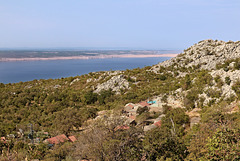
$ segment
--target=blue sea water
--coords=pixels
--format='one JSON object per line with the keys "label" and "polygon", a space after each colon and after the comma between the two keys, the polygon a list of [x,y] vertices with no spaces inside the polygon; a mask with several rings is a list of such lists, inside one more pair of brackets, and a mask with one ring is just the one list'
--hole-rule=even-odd
{"label": "blue sea water", "polygon": [[169,59],[171,59],[167,57],[161,57],[157,58],[115,58],[103,59],[73,60],[57,60],[35,61],[27,61],[5,62],[0,62],[0,83],[16,83],[22,81],[22,82],[29,81],[36,79],[48,79],[53,78],[51,79],[66,77],[81,75],[86,74],[92,72],[101,71],[120,70],[133,69],[138,67],[142,68],[146,66],[150,66]]}

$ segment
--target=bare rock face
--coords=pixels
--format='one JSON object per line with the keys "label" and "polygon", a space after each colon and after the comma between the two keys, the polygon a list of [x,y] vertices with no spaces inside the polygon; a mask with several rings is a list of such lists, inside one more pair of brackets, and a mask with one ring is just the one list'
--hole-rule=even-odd
{"label": "bare rock face", "polygon": [[[239,82],[240,76],[240,70],[233,70],[225,71],[222,69],[218,70],[214,70],[209,73],[214,77],[220,76],[221,80],[224,82],[227,77],[229,78],[230,82],[231,83],[227,84],[226,83],[220,88],[222,92],[222,95],[226,98],[233,97],[231,96],[236,96],[236,94],[233,90],[232,87],[238,80]],[[231,65],[232,64],[228,65],[231,66]]]}
{"label": "bare rock face", "polygon": [[208,39],[210,40],[204,40],[190,47],[176,57],[169,60],[163,62],[153,67],[154,71],[159,69],[158,67],[160,66],[167,67],[175,64],[181,67],[189,67],[194,66],[201,65],[201,69],[206,69],[210,70],[215,69],[216,65],[216,64],[221,63],[228,59],[240,58],[240,41],[235,42],[231,41],[227,42]]}
{"label": "bare rock face", "polygon": [[78,78],[75,79],[69,84],[72,85],[76,82],[80,81],[80,79]]}
{"label": "bare rock face", "polygon": [[105,82],[101,84],[98,84],[95,91],[93,92],[97,93],[101,92],[103,90],[107,90],[112,89],[112,91],[114,91],[118,93],[120,92],[120,89],[129,89],[129,83],[124,77],[124,75],[116,75],[118,76],[113,76],[112,78]]}

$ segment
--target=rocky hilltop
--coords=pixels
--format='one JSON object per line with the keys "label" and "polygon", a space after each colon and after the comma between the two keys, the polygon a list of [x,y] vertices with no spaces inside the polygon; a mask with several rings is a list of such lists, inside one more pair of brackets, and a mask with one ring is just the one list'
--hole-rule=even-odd
{"label": "rocky hilltop", "polygon": [[217,40],[213,40],[209,39],[210,40],[204,40],[190,47],[176,57],[166,61],[158,64],[160,66],[167,67],[175,64],[179,66],[191,67],[194,66],[200,65],[202,70],[203,69],[207,69],[208,70],[215,69],[216,65],[216,64],[223,63],[225,60],[230,59],[239,58],[240,56],[240,41],[235,42],[231,41],[226,42]]}
{"label": "rocky hilltop", "polygon": [[[154,72],[158,73],[161,67],[167,68],[171,67],[173,69],[172,73],[179,72],[178,77],[186,77],[186,75],[192,74],[195,72],[200,72],[200,70],[205,70],[209,77],[209,83],[202,86],[202,90],[198,91],[197,99],[194,100],[196,107],[200,100],[200,99],[204,100],[202,105],[206,105],[210,102],[218,102],[222,100],[233,99],[231,98],[237,97],[238,93],[236,86],[238,84],[240,77],[239,63],[240,53],[240,41],[235,42],[231,41],[227,42],[208,39],[210,40],[204,40],[190,47],[176,57],[161,63],[160,63],[152,68]],[[177,90],[180,91],[184,102],[184,97],[194,89],[189,89],[184,91],[183,88]],[[190,84],[193,86],[196,85],[196,75],[191,75],[192,79]]]}

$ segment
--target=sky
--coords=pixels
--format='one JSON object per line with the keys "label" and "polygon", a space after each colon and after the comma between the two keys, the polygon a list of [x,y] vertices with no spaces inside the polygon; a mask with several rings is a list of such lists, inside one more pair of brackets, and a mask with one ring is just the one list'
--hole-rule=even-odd
{"label": "sky", "polygon": [[231,40],[236,41],[240,40],[240,0],[0,0],[0,48],[76,48],[74,47],[115,48],[144,49],[159,49],[182,50],[204,39],[215,39],[227,41]]}

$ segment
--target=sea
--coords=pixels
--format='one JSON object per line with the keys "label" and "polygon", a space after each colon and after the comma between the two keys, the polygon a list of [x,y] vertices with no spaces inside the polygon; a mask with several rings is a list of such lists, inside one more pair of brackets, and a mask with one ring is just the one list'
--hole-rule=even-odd
{"label": "sea", "polygon": [[20,61],[4,62],[0,62],[0,83],[4,83],[4,84],[21,82],[30,81],[36,79],[52,79],[83,75],[92,72],[102,71],[121,70],[131,69],[138,68],[142,68],[146,66],[151,66],[163,61],[170,59],[169,57],[159,57],[157,58],[116,58],[94,59],[88,59],[84,60],[80,59],[70,60],[52,60],[30,61]]}

